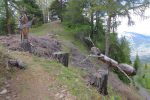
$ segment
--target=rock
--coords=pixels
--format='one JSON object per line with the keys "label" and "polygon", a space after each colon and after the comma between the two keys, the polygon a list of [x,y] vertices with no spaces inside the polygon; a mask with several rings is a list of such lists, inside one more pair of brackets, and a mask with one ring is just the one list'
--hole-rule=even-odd
{"label": "rock", "polygon": [[18,68],[22,69],[26,69],[27,65],[28,64],[26,64],[22,61],[21,60],[17,60],[18,64]]}
{"label": "rock", "polygon": [[7,89],[3,89],[0,93],[0,95],[3,95],[7,93],[9,91]]}
{"label": "rock", "polygon": [[16,60],[10,59],[8,62],[9,65],[14,66],[21,69],[26,69],[27,65],[27,63],[26,65],[23,61],[19,60]]}
{"label": "rock", "polygon": [[10,86],[10,84],[6,84],[6,86],[4,87],[9,88]]}
{"label": "rock", "polygon": [[16,98],[17,96],[17,94],[14,94],[13,97]]}
{"label": "rock", "polygon": [[6,100],[11,100],[11,97],[10,96],[6,96]]}
{"label": "rock", "polygon": [[65,97],[65,95],[61,93],[58,93],[54,96],[57,98],[61,99]]}

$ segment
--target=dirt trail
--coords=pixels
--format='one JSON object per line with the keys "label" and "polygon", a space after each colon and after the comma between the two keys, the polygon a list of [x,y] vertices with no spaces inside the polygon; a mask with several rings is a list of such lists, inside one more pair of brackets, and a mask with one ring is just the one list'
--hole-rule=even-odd
{"label": "dirt trail", "polygon": [[38,71],[37,69],[33,72],[30,70],[25,71],[24,73],[20,72],[17,73],[18,75],[15,80],[14,78],[11,83],[11,89],[13,94],[13,91],[15,91],[14,94],[16,91],[16,98],[12,98],[15,100],[44,100],[42,99],[47,100],[45,99],[50,98],[50,94],[48,90],[48,89],[49,84],[47,83],[51,83],[50,80],[50,79],[42,69],[38,68]]}
{"label": "dirt trail", "polygon": [[[56,80],[55,82],[55,77],[49,74],[40,64],[40,63],[34,61],[30,54],[26,53],[17,52],[17,56],[15,53],[16,58],[21,58],[21,60],[26,61],[27,64],[29,65],[27,69],[25,70],[16,70],[18,71],[14,74],[17,76],[12,77],[12,79],[7,81],[10,86],[9,86],[8,90],[9,92],[5,95],[2,98],[0,95],[0,100],[66,100],[63,98],[67,98],[69,100],[74,100],[71,95],[70,95],[67,90],[67,94],[63,93],[58,93],[62,90],[66,92],[66,89],[61,87],[62,88],[56,89],[52,89],[49,87],[55,86]],[[14,55],[14,53],[11,54]]]}
{"label": "dirt trail", "polygon": [[50,77],[48,73],[44,71],[44,69],[40,66],[38,64],[34,63],[34,66],[32,62],[31,64],[30,62],[32,59],[31,60],[30,56],[26,56],[26,57],[22,59],[28,59],[28,65],[29,65],[27,69],[23,71],[21,70],[17,71],[16,76],[17,77],[12,78],[12,79],[9,84],[11,85],[10,88],[11,92],[10,94],[11,100],[50,100],[51,97],[51,100],[55,100],[53,99],[54,97],[49,93],[52,93],[48,90],[49,86],[50,85],[54,83],[52,82],[54,82],[52,78],[54,77]]}

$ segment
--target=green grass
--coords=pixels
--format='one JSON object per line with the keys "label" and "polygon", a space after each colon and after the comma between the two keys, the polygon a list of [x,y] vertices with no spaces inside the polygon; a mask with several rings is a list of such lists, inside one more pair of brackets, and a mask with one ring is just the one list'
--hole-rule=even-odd
{"label": "green grass", "polygon": [[147,68],[141,68],[140,71],[141,71],[138,79],[139,83],[144,87],[150,90],[150,65],[148,65]]}
{"label": "green grass", "polygon": [[[43,59],[37,58],[39,57],[34,57],[35,62],[40,62],[40,65],[44,67],[46,71],[48,71],[50,75],[56,77],[57,83],[56,82],[55,86],[51,86],[50,88],[55,90],[56,88],[54,87],[63,86],[67,86],[67,87],[72,94],[73,95],[78,98],[76,99],[79,100],[100,100],[101,97],[102,99],[103,100],[122,100],[123,96],[122,98],[119,93],[115,92],[109,85],[108,91],[110,96],[106,97],[100,96],[100,94],[95,89],[90,86],[87,86],[85,81],[83,77],[86,75],[86,72],[76,67],[69,66],[69,68],[67,68],[63,66],[55,61],[50,61]],[[81,33],[78,33],[80,29],[81,28],[70,29],[66,28],[58,22],[54,22],[46,24],[36,28],[32,28],[31,31],[32,34],[35,35],[39,36],[49,34],[47,33],[55,34],[57,35],[57,39],[64,42],[63,44],[65,45],[63,48],[64,51],[69,51],[69,49],[67,45],[72,44],[78,48],[79,48],[80,51],[83,52],[87,53],[87,49],[86,47],[79,39],[75,38],[75,35]]]}
{"label": "green grass", "polygon": [[40,26],[34,28],[30,28],[32,29],[30,30],[33,35],[41,36],[42,35],[48,34],[50,25],[51,25],[49,22],[48,24],[44,24]]}
{"label": "green grass", "polygon": [[98,100],[100,99],[100,95],[95,89],[90,86],[87,86],[83,78],[86,74],[86,72],[78,68],[76,68],[69,66],[69,68],[67,68],[60,64],[54,61],[45,61],[41,63],[42,67],[43,65],[44,67],[51,75],[56,76],[57,82],[58,80],[59,85],[64,86],[66,86],[70,92],[71,92],[73,96],[75,96],[77,100]]}
{"label": "green grass", "polygon": [[[61,89],[63,90],[65,89],[70,92],[72,96],[76,98],[76,100],[101,100],[101,96],[97,91],[96,89],[90,86],[87,86],[85,81],[84,78],[86,76],[87,72],[79,68],[70,66],[67,68],[65,67],[61,64],[53,60],[50,60],[42,58],[32,55],[31,55],[27,53],[17,52],[18,51],[14,52],[10,52],[13,57],[14,55],[16,59],[19,58],[23,61],[27,61],[25,60],[28,59],[28,62],[25,62],[28,64],[28,68],[27,71],[29,69],[33,71],[37,66],[44,69],[46,73],[47,71],[50,77],[53,77],[54,80],[51,81],[52,83],[49,84],[49,88],[53,93],[57,93],[61,91]],[[51,84],[53,83],[54,81],[54,84]],[[25,89],[24,86],[23,89]]]}
{"label": "green grass", "polygon": [[9,56],[9,54],[5,48],[0,45],[0,87],[4,84],[4,80],[7,78],[9,78],[13,77],[15,70],[16,69],[12,68],[9,70],[6,69],[6,59],[11,58],[12,58],[10,54]]}
{"label": "green grass", "polygon": [[62,41],[63,39],[63,42],[66,42],[63,44],[68,44],[66,45],[63,47],[65,51],[68,51],[68,49],[67,45],[69,45],[71,43],[78,48],[80,48],[80,51],[87,53],[86,47],[85,44],[81,43],[81,41],[79,39],[75,38],[75,34],[79,34],[75,32],[77,32],[80,30],[78,29],[69,29],[62,26],[64,25],[61,25],[59,21],[57,22],[53,22],[45,24],[44,24],[41,26],[35,28],[31,28],[31,32],[33,35],[40,36],[45,35],[49,33],[52,34],[54,34],[58,37],[56,38]]}
{"label": "green grass", "polygon": [[[106,97],[99,94],[96,90],[96,89],[90,86],[87,86],[85,81],[83,77],[85,77],[87,73],[83,70],[77,67],[73,67],[69,66],[69,68],[67,68],[60,64],[55,61],[45,61],[41,63],[42,67],[43,65],[44,67],[51,75],[55,75],[57,78],[57,80],[59,84],[56,85],[64,86],[64,85],[68,87],[69,91],[76,97],[77,97],[77,100],[123,100],[119,93],[115,92],[112,88],[113,87],[108,86],[108,88],[109,96],[106,96]],[[53,88],[52,86],[51,88]]]}
{"label": "green grass", "polygon": [[[150,73],[148,73],[144,74],[144,75],[140,77],[140,80],[139,78],[141,85],[142,83],[142,86],[148,89],[150,89]],[[144,76],[145,74],[145,78]]]}

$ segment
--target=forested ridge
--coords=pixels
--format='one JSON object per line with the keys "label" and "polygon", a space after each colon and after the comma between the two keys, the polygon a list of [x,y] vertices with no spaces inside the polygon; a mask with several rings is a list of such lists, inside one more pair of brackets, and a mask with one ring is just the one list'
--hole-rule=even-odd
{"label": "forested ridge", "polygon": [[[150,87],[148,83],[150,82],[149,78],[149,64],[145,64],[141,63],[138,53],[138,51],[134,62],[131,61],[129,43],[125,37],[118,38],[117,28],[122,23],[117,19],[122,18],[128,18],[128,25],[131,26],[135,24],[133,15],[135,16],[139,16],[144,19],[149,17],[144,15],[145,10],[149,8],[150,4],[149,0],[1,0],[0,3],[0,63],[1,70],[0,79],[0,99],[25,100],[38,100],[36,99],[45,100],[100,100],[98,99],[107,100],[127,100],[125,99],[134,100],[139,100],[143,99],[148,100],[150,99],[149,91]],[[31,85],[36,81],[40,83],[35,82],[35,86]],[[30,95],[27,97],[23,98],[24,95]],[[36,74],[41,77],[38,78]],[[35,91],[35,94],[31,93]]]}

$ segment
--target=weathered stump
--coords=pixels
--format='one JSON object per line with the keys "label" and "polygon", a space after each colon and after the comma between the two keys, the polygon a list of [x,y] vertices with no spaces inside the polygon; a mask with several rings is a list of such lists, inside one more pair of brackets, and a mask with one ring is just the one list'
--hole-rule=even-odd
{"label": "weathered stump", "polygon": [[90,79],[90,85],[91,85],[97,88],[100,94],[104,95],[108,95],[107,86],[108,76],[108,72],[104,70],[99,70],[99,71],[93,74]]}
{"label": "weathered stump", "polygon": [[25,52],[28,51],[31,53],[32,52],[31,47],[31,45],[29,41],[27,40],[29,39],[23,39],[23,41],[21,43],[21,47]]}
{"label": "weathered stump", "polygon": [[22,69],[26,69],[27,66],[23,61],[19,60],[10,59],[9,58],[8,63],[9,68],[11,66],[12,67],[16,67]]}
{"label": "weathered stump", "polygon": [[53,54],[54,58],[64,65],[66,67],[68,67],[69,59],[69,53],[60,52],[56,52],[54,53]]}

